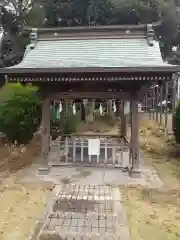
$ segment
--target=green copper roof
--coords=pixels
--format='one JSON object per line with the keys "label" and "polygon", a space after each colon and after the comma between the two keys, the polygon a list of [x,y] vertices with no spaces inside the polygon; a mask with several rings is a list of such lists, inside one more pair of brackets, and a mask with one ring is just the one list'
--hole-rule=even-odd
{"label": "green copper roof", "polygon": [[63,68],[102,67],[143,67],[156,67],[166,66],[162,59],[158,42],[156,41],[153,42],[153,46],[148,45],[147,40],[142,38],[140,39],[102,39],[80,40],[41,40],[36,42],[34,49],[31,49],[30,44],[26,50],[25,55],[21,63],[12,67],[15,68]]}

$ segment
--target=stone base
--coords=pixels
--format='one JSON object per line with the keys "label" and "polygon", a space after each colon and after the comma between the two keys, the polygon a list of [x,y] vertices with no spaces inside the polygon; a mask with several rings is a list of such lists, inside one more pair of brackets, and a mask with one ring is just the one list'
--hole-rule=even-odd
{"label": "stone base", "polygon": [[37,175],[48,175],[50,171],[50,166],[45,166],[47,167],[39,167],[37,170]]}
{"label": "stone base", "polygon": [[141,173],[140,169],[129,169],[129,174],[131,178],[141,178],[142,172]]}

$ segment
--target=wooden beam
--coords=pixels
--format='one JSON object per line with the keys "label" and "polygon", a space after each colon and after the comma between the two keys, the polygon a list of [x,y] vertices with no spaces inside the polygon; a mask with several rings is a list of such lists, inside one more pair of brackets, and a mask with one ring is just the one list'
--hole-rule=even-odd
{"label": "wooden beam", "polygon": [[128,92],[81,92],[83,93],[77,92],[62,92],[60,93],[54,93],[50,95],[51,100],[60,99],[65,99],[70,100],[82,98],[80,99],[98,99],[102,98],[107,99],[129,99],[130,95]]}

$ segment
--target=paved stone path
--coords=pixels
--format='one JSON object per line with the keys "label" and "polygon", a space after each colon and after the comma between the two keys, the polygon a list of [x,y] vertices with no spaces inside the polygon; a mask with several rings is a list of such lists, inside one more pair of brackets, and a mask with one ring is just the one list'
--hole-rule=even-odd
{"label": "paved stone path", "polygon": [[40,231],[36,231],[37,235],[32,239],[43,240],[107,240],[129,240],[129,233],[126,221],[126,218],[119,188],[108,186],[87,185],[73,184],[69,184],[67,185],[55,186],[55,196],[49,205],[43,221],[41,221],[41,227]]}

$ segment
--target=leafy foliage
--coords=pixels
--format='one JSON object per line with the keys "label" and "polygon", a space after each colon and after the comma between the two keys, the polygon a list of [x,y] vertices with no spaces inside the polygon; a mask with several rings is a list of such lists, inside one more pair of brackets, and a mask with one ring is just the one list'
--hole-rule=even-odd
{"label": "leafy foliage", "polygon": [[13,33],[18,33],[20,28],[22,28],[26,23],[25,18],[27,14],[31,11],[32,7],[32,1],[26,0],[5,0],[3,6],[2,4],[1,13],[1,23],[5,31]]}
{"label": "leafy foliage", "polygon": [[[19,63],[21,59],[20,55],[24,54],[25,48],[29,41],[29,34],[23,32],[23,27],[29,24],[33,26],[41,26],[39,18],[41,18],[41,13],[39,8],[37,11],[37,5],[33,1],[25,0],[5,0],[1,7],[0,22],[1,20],[1,33],[0,37],[1,45],[1,51],[0,53],[2,62],[0,62],[0,67],[9,66],[15,65],[15,64]],[[36,22],[36,25],[33,23]]]}
{"label": "leafy foliage", "polygon": [[41,120],[41,105],[39,100],[36,94],[37,89],[31,85],[23,86],[18,83],[16,84],[6,84],[0,91],[0,131],[4,133],[9,141],[12,142],[16,141],[19,143],[27,144],[31,140],[39,125]]}
{"label": "leafy foliage", "polygon": [[51,114],[51,134],[53,140],[55,140],[58,136],[62,135],[61,136],[68,134],[71,134],[76,132],[77,126],[80,120],[80,112],[78,111],[77,110],[76,115],[74,115],[72,110],[72,106],[69,106],[67,112],[66,111],[66,116],[63,115],[64,113],[61,114],[60,119],[57,119],[56,116],[52,116],[54,114]]}
{"label": "leafy foliage", "polygon": [[79,114],[78,112],[75,116],[74,113],[73,115],[72,108],[69,108],[67,112],[67,114],[64,120],[63,134],[68,134],[75,133],[76,131],[77,125],[80,119],[79,118]]}

